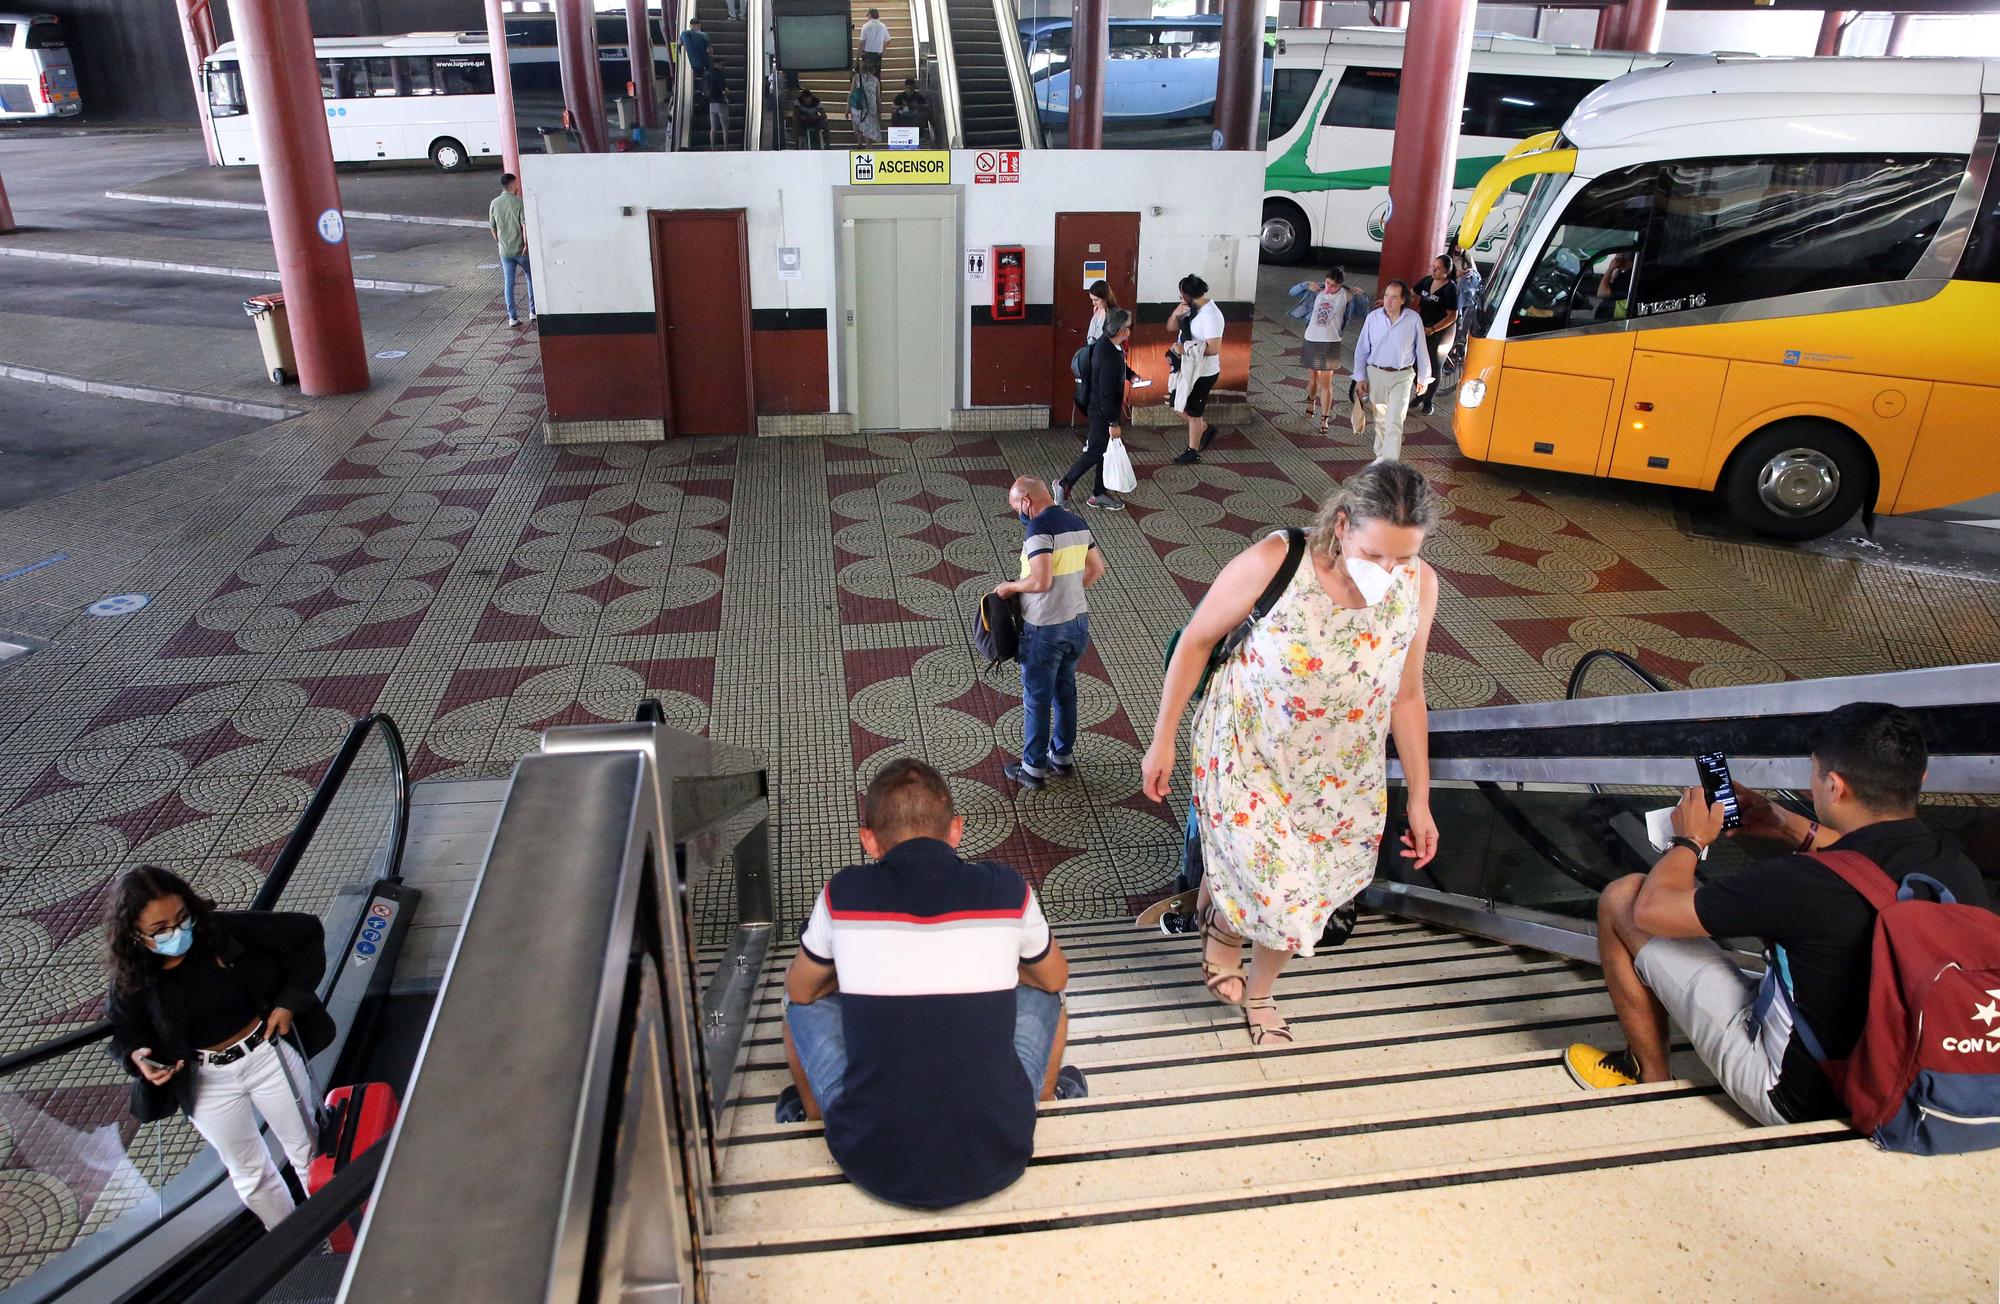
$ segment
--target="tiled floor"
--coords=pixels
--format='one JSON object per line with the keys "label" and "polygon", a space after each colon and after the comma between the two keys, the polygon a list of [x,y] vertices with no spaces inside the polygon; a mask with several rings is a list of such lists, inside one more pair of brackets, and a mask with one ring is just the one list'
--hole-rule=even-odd
{"label": "tiled floor", "polygon": [[[643,696],[660,697],[672,723],[763,752],[773,767],[782,909],[796,920],[825,874],[852,856],[856,789],[888,758],[917,752],[949,773],[968,826],[967,849],[1018,864],[1061,916],[1118,913],[1172,876],[1178,823],[1139,793],[1138,762],[1151,726],[1163,646],[1220,565],[1263,528],[1299,519],[1369,455],[1350,434],[1305,434],[1290,326],[1267,301],[1254,365],[1259,419],[1194,468],[1171,466],[1172,432],[1133,433],[1142,482],[1126,514],[1090,516],[1111,568],[1092,598],[1094,644],[1082,667],[1082,776],[1038,793],[1018,793],[1000,774],[1021,736],[1018,679],[978,667],[965,632],[977,596],[1014,568],[1020,533],[1003,500],[1013,474],[1059,469],[1076,446],[1068,432],[732,440],[550,449],[539,440],[540,384],[534,343],[481,303],[441,329],[368,399],[48,504],[0,516],[0,572],[97,537],[91,568],[0,583],[0,629],[25,628],[51,645],[0,674],[0,1048],[17,1049],[96,1016],[103,981],[95,923],[114,874],[138,860],[170,864],[229,904],[245,901],[352,717],[382,709],[403,725],[416,777],[500,775],[552,724],[628,718]],[[1435,707],[1552,698],[1583,649],[1621,647],[1675,683],[1711,685],[2000,659],[2000,584],[1688,536],[1666,496],[1605,483],[1497,473],[1459,460],[1446,434],[1415,428],[1405,453],[1443,489],[1451,509],[1425,550],[1444,582],[1428,672]],[[0,1222],[57,1236],[90,1217],[97,1188],[20,1147],[27,1096],[8,1095],[0,1158]],[[80,1126],[119,1126],[117,1071],[95,1060],[68,1065],[36,1102]],[[139,614],[95,620],[79,614],[78,586],[154,595]]]}

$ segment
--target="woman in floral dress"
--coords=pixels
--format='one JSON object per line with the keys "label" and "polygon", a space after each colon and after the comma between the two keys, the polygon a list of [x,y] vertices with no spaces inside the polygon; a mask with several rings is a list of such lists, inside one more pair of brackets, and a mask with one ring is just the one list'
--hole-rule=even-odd
{"label": "woman in floral dress", "polygon": [[[1196,716],[1191,737],[1193,785],[1205,871],[1200,900],[1206,985],[1221,1001],[1244,1008],[1252,1043],[1261,1045],[1293,1039],[1271,993],[1280,970],[1293,953],[1310,955],[1331,912],[1353,900],[1372,879],[1387,817],[1386,740],[1393,735],[1408,785],[1408,818],[1402,853],[1421,867],[1435,855],[1439,835],[1430,811],[1424,653],[1437,601],[1437,579],[1416,557],[1436,511],[1428,481],[1407,464],[1377,461],[1353,477],[1325,503],[1307,537],[1305,553],[1287,589],[1214,677]],[[1226,566],[1192,616],[1168,668],[1153,740],[1144,760],[1145,789],[1154,800],[1163,800],[1171,782],[1179,724],[1212,648],[1243,623],[1286,557],[1282,532],[1253,545]],[[1246,938],[1254,948],[1248,974],[1238,967]]]}

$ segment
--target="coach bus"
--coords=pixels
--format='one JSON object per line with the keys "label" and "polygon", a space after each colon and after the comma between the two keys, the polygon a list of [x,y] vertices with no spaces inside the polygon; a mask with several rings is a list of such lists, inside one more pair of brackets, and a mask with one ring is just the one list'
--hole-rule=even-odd
{"label": "coach bus", "polygon": [[[1181,16],[1110,20],[1104,94],[1105,129],[1109,134],[1128,127],[1211,121],[1217,92],[1222,17],[1218,13]],[[1072,32],[1070,17],[1023,19],[1018,24],[1043,132],[1053,135],[1067,130]],[[1267,20],[1267,45],[1262,77],[1268,93],[1272,74],[1271,54],[1277,29],[1274,20]]]}
{"label": "coach bus", "polygon": [[72,63],[59,20],[55,14],[0,12],[0,120],[71,116],[81,112],[81,100]]}
{"label": "coach bus", "polygon": [[1455,239],[1477,245],[1500,198],[1524,181],[1533,185],[1488,283],[1459,386],[1455,431],[1461,453],[1474,459],[1714,492],[1739,526],[1773,538],[1812,539],[1877,510],[2000,526],[2000,354],[1992,345],[2000,308],[2000,181],[1994,178],[2000,62],[1968,59],[1739,60],[1704,56],[1629,75],[1586,96],[1559,131],[1528,142],[1480,181]]}
{"label": "coach bus", "polygon": [[[1261,251],[1266,262],[1296,263],[1313,245],[1360,251],[1379,250],[1388,210],[1388,178],[1400,86],[1404,31],[1391,28],[1285,29],[1278,34],[1272,89]],[[1586,94],[1617,76],[1665,61],[1661,56],[1586,51],[1503,35],[1478,34],[1474,37],[1456,162],[1457,203],[1461,208],[1473,185],[1520,140],[1560,126]],[[1515,195],[1500,206],[1481,246],[1485,250],[1506,233],[1521,200]]]}

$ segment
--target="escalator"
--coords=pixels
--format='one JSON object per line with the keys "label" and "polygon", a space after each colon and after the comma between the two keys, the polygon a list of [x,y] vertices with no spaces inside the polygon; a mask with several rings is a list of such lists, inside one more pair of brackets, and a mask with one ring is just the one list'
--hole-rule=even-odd
{"label": "escalator", "polygon": [[[746,121],[747,95],[762,95],[761,79],[754,75],[749,25],[743,20],[730,17],[725,0],[694,0],[689,7],[710,39],[710,56],[722,70],[728,87],[728,132],[724,150],[754,149],[754,142],[746,143]],[[704,89],[698,85],[693,88],[692,111],[684,115],[680,148],[695,151],[709,151],[709,111]]]}
{"label": "escalator", "polygon": [[930,0],[934,10],[943,9],[942,20],[933,27],[946,34],[950,54],[944,61],[947,79],[943,94],[957,98],[963,148],[1019,148],[1036,145],[1032,91],[1028,83],[1020,37],[1011,18],[1003,22],[1001,8],[992,0]]}

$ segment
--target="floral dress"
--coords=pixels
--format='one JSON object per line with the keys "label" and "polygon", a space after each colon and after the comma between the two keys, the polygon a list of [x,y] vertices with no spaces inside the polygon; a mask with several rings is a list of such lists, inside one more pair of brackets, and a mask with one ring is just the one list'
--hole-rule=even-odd
{"label": "floral dress", "polygon": [[1324,591],[1307,559],[1275,606],[1212,681],[1193,728],[1193,793],[1199,812],[1205,873],[1214,900],[1231,929],[1265,947],[1311,955],[1330,913],[1353,899],[1372,880],[1387,818],[1386,749],[1392,707],[1420,618],[1420,564],[1397,567],[1390,591],[1374,607],[1344,609]]}

